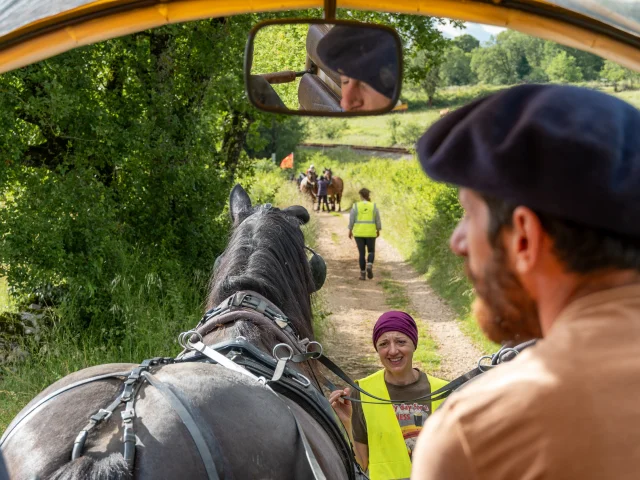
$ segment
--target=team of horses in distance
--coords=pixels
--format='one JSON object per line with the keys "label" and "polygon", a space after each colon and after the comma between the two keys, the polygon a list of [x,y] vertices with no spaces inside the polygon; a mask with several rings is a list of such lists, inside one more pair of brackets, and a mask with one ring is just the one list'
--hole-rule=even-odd
{"label": "team of horses in distance", "polygon": [[[333,175],[330,169],[324,169],[323,176],[330,181],[327,191],[327,195],[331,211],[336,211],[336,205],[341,212],[341,201],[344,188],[344,184],[341,178]],[[317,182],[318,178],[317,174],[314,170],[309,170],[305,173],[301,172],[296,179],[301,193],[309,195],[314,202],[317,198],[318,186]],[[439,111],[440,119],[449,113],[451,109],[447,108]]]}
{"label": "team of horses in distance", "polygon": [[[339,212],[341,210],[341,203],[344,187],[344,182],[339,176],[333,176],[331,170],[325,168],[322,175],[330,182],[327,191],[327,198],[329,202],[331,211],[336,211],[336,204]],[[318,176],[316,172],[312,170],[308,170],[307,173],[300,173],[297,179],[301,193],[309,195],[314,202],[317,197],[318,189]]]}

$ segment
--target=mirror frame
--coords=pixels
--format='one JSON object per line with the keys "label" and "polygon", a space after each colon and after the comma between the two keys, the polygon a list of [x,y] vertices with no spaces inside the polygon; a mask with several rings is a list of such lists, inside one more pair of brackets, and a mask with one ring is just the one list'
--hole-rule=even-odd
{"label": "mirror frame", "polygon": [[[402,45],[400,38],[396,30],[385,25],[360,22],[356,21],[335,19],[302,18],[288,18],[286,19],[276,19],[261,21],[254,26],[249,33],[245,48],[244,63],[244,73],[245,93],[250,103],[256,108],[266,112],[287,115],[326,117],[347,117],[380,115],[392,111],[396,106],[402,90],[403,72],[404,67]],[[373,28],[386,31],[395,37],[399,71],[397,88],[388,106],[382,109],[363,111],[326,112],[298,110],[292,109],[285,111],[276,107],[266,106],[259,106],[253,100],[250,94],[249,85],[250,72],[253,55],[253,46],[257,32],[263,28],[272,25],[301,24],[318,24],[323,25],[328,24],[352,26],[367,28]]]}

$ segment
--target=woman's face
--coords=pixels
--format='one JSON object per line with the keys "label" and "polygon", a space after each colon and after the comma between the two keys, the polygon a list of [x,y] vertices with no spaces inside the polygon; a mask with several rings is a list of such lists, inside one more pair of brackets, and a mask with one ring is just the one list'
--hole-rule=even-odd
{"label": "woman's face", "polygon": [[393,373],[398,373],[403,372],[412,368],[412,358],[415,347],[410,337],[400,332],[392,331],[383,333],[378,339],[376,344],[377,352],[385,369]]}
{"label": "woman's face", "polygon": [[382,109],[388,107],[391,100],[377,91],[367,83],[342,75],[340,75],[342,97],[340,105],[346,111],[370,111]]}

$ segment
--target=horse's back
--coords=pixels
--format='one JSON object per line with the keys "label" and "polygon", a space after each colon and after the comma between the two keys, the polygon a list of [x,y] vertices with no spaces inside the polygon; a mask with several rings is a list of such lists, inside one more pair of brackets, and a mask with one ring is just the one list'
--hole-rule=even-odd
{"label": "horse's back", "polygon": [[46,477],[68,461],[75,438],[82,428],[88,423],[89,417],[109,404],[118,394],[123,384],[121,378],[107,378],[75,387],[52,398],[35,410],[31,408],[52,393],[72,384],[98,376],[130,371],[135,365],[131,364],[106,364],[87,368],[71,374],[50,385],[37,396],[16,416],[7,429],[7,433],[13,431],[2,446],[11,479],[32,479],[36,473],[41,477]]}
{"label": "horse's back", "polygon": [[[341,478],[335,470],[341,462],[326,433],[299,407],[287,404],[262,385],[238,373],[207,363],[181,363],[150,370],[155,377],[170,388],[187,408],[203,436],[209,450],[217,460],[216,467],[232,473],[231,478],[307,478],[310,474],[306,458],[290,408],[295,411],[324,469],[329,469],[328,478]],[[88,421],[90,416],[113,401],[121,393],[122,382],[117,380],[101,380],[68,391],[49,401],[20,425],[4,448],[12,479],[28,479],[37,474],[45,478],[68,463],[75,438]],[[164,395],[146,382],[139,391],[135,405],[134,431],[136,435],[135,478],[207,478],[205,467],[191,435]],[[89,434],[84,455],[105,462],[115,453],[122,452],[121,406],[107,421]],[[40,397],[66,384],[98,374],[130,369],[135,365],[105,365],[81,371],[49,387]],[[74,465],[70,464],[63,468],[72,470]]]}

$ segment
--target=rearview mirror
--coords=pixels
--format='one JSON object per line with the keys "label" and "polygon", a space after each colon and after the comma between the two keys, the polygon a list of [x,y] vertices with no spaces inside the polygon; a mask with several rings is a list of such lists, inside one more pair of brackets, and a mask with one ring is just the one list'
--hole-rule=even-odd
{"label": "rearview mirror", "polygon": [[245,82],[248,98],[259,109],[271,112],[304,115],[338,116],[367,115],[385,113],[393,109],[399,99],[402,76],[402,50],[399,37],[393,29],[383,26],[336,20],[284,19],[263,22],[254,27],[250,33],[245,52]]}

